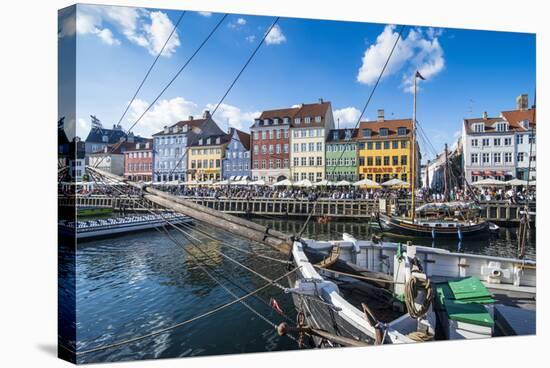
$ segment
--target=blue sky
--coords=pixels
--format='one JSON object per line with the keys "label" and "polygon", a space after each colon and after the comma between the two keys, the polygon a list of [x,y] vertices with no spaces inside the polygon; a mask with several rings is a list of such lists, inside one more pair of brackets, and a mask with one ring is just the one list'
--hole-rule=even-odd
{"label": "blue sky", "polygon": [[[364,117],[375,120],[377,108],[384,108],[388,119],[410,117],[412,112],[412,96],[409,82],[416,68],[428,79],[419,86],[417,118],[436,149],[440,150],[445,142],[453,144],[464,117],[480,116],[486,110],[491,116],[514,107],[515,95],[528,92],[532,104],[535,88],[535,36],[531,34],[428,28],[408,25]],[[271,33],[214,118],[225,130],[228,125],[247,130],[253,119],[261,110],[317,101],[318,97],[330,101],[341,126],[353,126],[395,39],[399,26],[380,24],[281,18],[276,29]],[[85,137],[89,129],[89,115],[94,114],[108,127],[117,122],[142,78],[179,17],[181,11],[78,5],[76,31],[60,21],[59,42],[66,42],[77,36],[76,101],[76,119],[77,135]],[[190,115],[197,115],[217,102],[275,18],[243,15],[229,15],[211,39],[133,131],[147,136]],[[145,85],[123,121],[123,127],[128,128],[202,41],[221,18],[223,14],[187,12]],[[428,154],[427,145],[420,141],[423,153]]]}

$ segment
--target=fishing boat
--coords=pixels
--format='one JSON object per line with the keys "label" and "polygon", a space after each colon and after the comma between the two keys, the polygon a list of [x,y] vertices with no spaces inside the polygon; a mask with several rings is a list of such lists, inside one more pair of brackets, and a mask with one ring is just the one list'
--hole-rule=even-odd
{"label": "fishing boat", "polygon": [[294,242],[292,250],[294,266],[300,269],[289,280],[291,286],[285,291],[292,294],[298,314],[298,323],[307,326],[307,331],[314,331],[311,346],[330,347],[355,345],[352,341],[360,341],[369,344],[394,344],[436,340],[470,339],[497,336],[532,334],[536,332],[535,315],[536,265],[534,261],[450,252],[442,249],[394,243],[376,243],[372,241],[359,241],[345,233],[340,241],[318,241],[307,239]]}

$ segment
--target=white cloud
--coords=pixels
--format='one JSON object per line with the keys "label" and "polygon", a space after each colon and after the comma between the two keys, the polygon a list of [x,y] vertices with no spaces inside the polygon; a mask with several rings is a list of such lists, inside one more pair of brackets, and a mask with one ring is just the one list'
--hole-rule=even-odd
{"label": "white cloud", "polygon": [[[172,125],[179,121],[188,119],[189,116],[201,117],[205,109],[213,111],[216,104],[207,104],[202,110],[195,102],[187,100],[182,97],[176,97],[171,99],[164,99],[157,102],[144,116],[136,125],[133,129],[134,133],[144,136],[150,136],[155,133],[161,131],[165,125]],[[254,121],[255,118],[261,114],[259,111],[249,112],[242,111],[239,107],[227,104],[221,104],[214,116],[214,119],[221,129],[226,131],[231,127],[247,131]],[[137,120],[149,105],[147,101],[136,99],[132,104],[128,112],[126,120],[128,128]]]}
{"label": "white cloud", "polygon": [[210,17],[212,14],[212,12],[200,11],[198,13],[203,16],[206,17]]}
{"label": "white cloud", "polygon": [[[445,63],[442,46],[439,43],[438,38],[442,31],[430,28],[424,31],[420,29],[414,29],[410,31],[406,38],[401,39],[398,43],[384,73],[384,78],[403,70],[402,81],[401,87],[406,91],[410,91],[412,84],[412,77],[417,69],[427,80],[436,75],[443,70]],[[364,84],[371,85],[375,83],[384,66],[394,44],[398,36],[394,25],[389,25],[384,28],[382,33],[377,37],[376,42],[368,47],[363,56],[362,63],[357,75],[357,81]]]}
{"label": "white cloud", "polygon": [[[102,24],[109,23],[114,27],[131,42],[142,47],[146,48],[151,55],[157,55],[168,38],[174,27],[174,25],[166,14],[160,11],[151,12],[144,9],[128,7],[106,6],[79,5],[77,13],[77,32],[81,34],[95,34],[105,43],[111,45],[117,45],[121,42],[115,38],[111,29],[107,28]],[[172,35],[161,56],[169,56],[173,54],[180,45],[180,40],[177,30]]]}
{"label": "white cloud", "polygon": [[282,29],[276,24],[270,31],[266,37],[265,40],[266,44],[270,45],[273,44],[280,44],[286,41],[286,38],[282,31]]}
{"label": "white cloud", "polygon": [[232,22],[228,23],[228,27],[233,29],[237,29],[245,25],[246,25],[247,21],[243,18],[239,18],[234,22]]}
{"label": "white cloud", "polygon": [[65,9],[60,10],[59,15],[59,22],[58,37],[60,38],[73,36],[76,32],[76,23],[74,18],[75,14],[74,7],[70,7]]}
{"label": "white cloud", "polygon": [[252,43],[256,40],[256,36],[254,35],[250,35],[246,37],[245,36],[245,40],[251,43]]}
{"label": "white cloud", "polygon": [[84,139],[86,138],[91,128],[91,122],[82,118],[77,119],[76,130],[76,135]]}
{"label": "white cloud", "polygon": [[244,25],[248,22],[243,18],[238,18],[237,20],[237,24],[242,25]]}
{"label": "white cloud", "polygon": [[[157,102],[144,116],[136,125],[133,129],[134,132],[143,136],[150,136],[155,133],[161,131],[165,125],[171,125],[181,120],[186,120],[188,116],[197,114],[198,110],[196,104],[181,97],[177,97],[170,99],[164,99]],[[138,119],[150,103],[140,99],[135,99],[131,105],[127,116],[128,128]]]}
{"label": "white cloud", "polygon": [[[239,108],[235,106],[227,104],[222,103],[219,107],[214,116],[214,120],[215,120],[222,130],[227,131],[229,127],[238,128],[236,129],[247,131],[254,121],[255,118],[259,116],[262,113],[258,111],[252,112],[244,112]],[[213,111],[216,105],[212,104],[207,104],[206,109]]]}
{"label": "white cloud", "polygon": [[336,126],[338,126],[338,118],[339,120],[339,128],[355,128],[356,125],[361,113],[357,108],[353,107],[347,107],[338,110],[334,110],[333,113]]}

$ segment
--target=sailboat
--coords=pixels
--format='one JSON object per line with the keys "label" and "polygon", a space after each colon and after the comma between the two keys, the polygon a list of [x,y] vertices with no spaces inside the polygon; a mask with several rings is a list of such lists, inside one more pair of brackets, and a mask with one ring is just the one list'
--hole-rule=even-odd
{"label": "sailboat", "polygon": [[380,228],[384,231],[414,237],[454,237],[460,240],[464,237],[471,236],[483,236],[498,231],[499,227],[495,224],[484,220],[478,216],[473,219],[457,218],[422,219],[416,217],[415,198],[416,170],[414,169],[416,164],[416,124],[416,106],[417,78],[424,79],[421,74],[417,71],[414,77],[412,136],[411,154],[411,198],[412,210],[409,217],[394,216],[390,216],[383,214],[379,214],[377,218]]}

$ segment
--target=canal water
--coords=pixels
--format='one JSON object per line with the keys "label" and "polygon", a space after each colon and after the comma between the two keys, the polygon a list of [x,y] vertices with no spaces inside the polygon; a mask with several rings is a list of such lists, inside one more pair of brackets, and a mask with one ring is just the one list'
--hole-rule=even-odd
{"label": "canal water", "polygon": [[[213,281],[198,267],[194,259],[181,249],[183,245],[195,256],[202,260],[206,268],[228,288],[240,296],[265,284],[261,279],[219,255],[219,250],[271,279],[286,273],[286,265],[239,252],[207,237],[197,230],[207,230],[209,234],[225,240],[226,244],[280,259],[286,258],[265,246],[253,244],[224,232],[198,226],[185,231],[200,240],[202,253],[190,241],[175,231],[170,232],[179,241],[177,246],[164,234],[154,230],[78,243],[75,281],[71,278],[70,263],[60,262],[60,274],[66,276],[60,282],[61,289],[72,282],[76,282],[77,347],[81,351],[129,339],[168,327],[210,310],[233,299],[225,290]],[[236,304],[213,315],[155,336],[114,348],[78,356],[78,363],[118,361],[274,351],[297,349],[296,343],[287,337],[278,337],[273,327],[240,304]],[[287,317],[296,319],[291,298],[276,287],[270,287],[259,294],[260,298],[249,298],[247,303],[276,325],[286,320],[269,306],[270,298],[274,297]],[[517,249],[514,229],[502,229],[499,237],[480,242],[474,241],[460,245],[460,251],[505,256],[515,256]],[[305,236],[318,239],[340,238],[345,231],[361,239],[367,235],[367,225],[362,223],[344,222],[333,222],[326,225],[311,223],[306,227]],[[304,222],[300,220],[262,219],[258,217],[255,221],[288,233],[298,232]],[[527,252],[529,258],[535,258],[535,240],[534,231],[530,234],[530,242]],[[457,242],[435,243],[435,246],[457,251]],[[60,260],[64,258],[62,246]]]}

